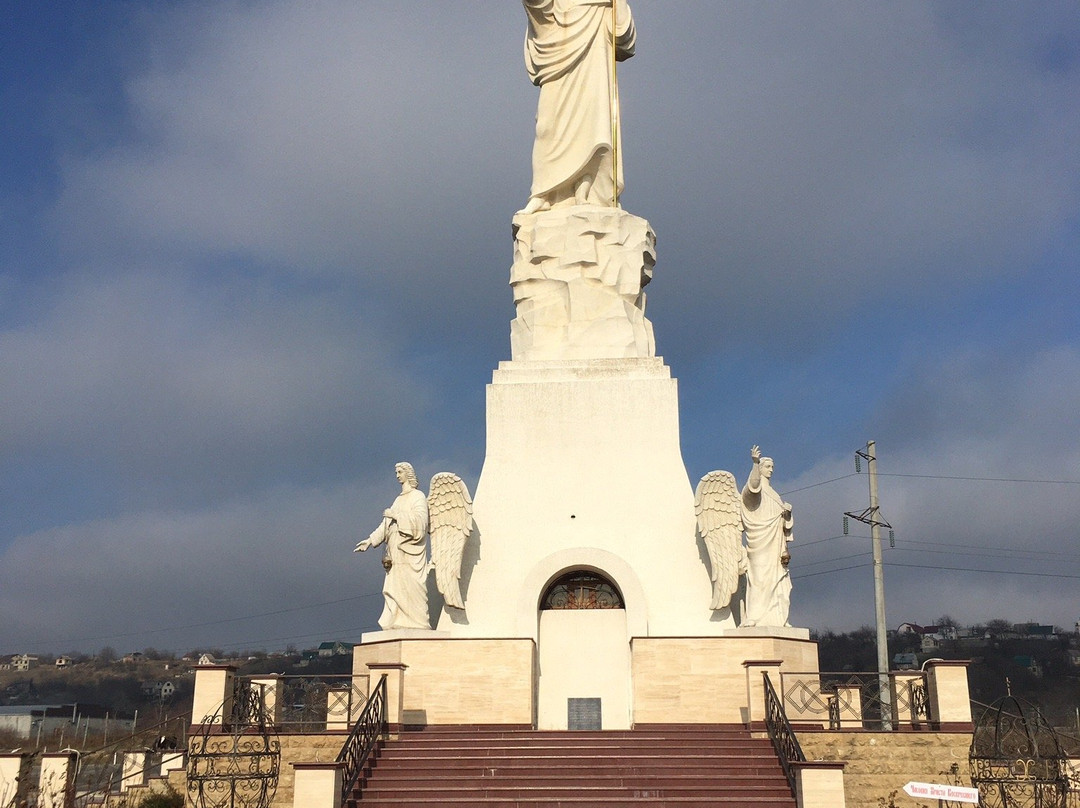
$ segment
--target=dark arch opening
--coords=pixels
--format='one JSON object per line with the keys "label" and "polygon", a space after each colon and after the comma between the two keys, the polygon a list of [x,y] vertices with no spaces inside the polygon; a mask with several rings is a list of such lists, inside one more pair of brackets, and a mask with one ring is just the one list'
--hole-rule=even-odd
{"label": "dark arch opening", "polygon": [[541,600],[540,610],[619,609],[624,609],[623,598],[617,586],[601,574],[586,570],[576,570],[562,575],[553,581],[546,590]]}

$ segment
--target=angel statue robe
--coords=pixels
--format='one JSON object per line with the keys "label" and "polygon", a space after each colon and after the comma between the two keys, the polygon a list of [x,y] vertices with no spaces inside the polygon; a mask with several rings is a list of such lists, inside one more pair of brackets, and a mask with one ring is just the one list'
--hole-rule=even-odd
{"label": "angel statue robe", "polygon": [[615,58],[621,62],[634,54],[636,33],[631,13],[624,0],[618,0],[617,31],[614,44],[612,36],[612,0],[523,0],[529,21],[525,47],[525,61],[530,80],[540,88],[533,159],[532,199],[540,198],[548,205],[574,202],[577,187],[583,178],[592,182],[587,204],[612,205],[615,176],[622,190],[622,165],[613,166],[612,48],[615,44]]}
{"label": "angel statue robe", "polygon": [[429,519],[427,499],[421,491],[413,489],[399,495],[390,508],[391,520],[388,526],[385,522],[368,537],[372,548],[386,542],[391,566],[385,577],[383,588],[385,604],[378,622],[382,629],[411,628],[430,629],[430,619],[428,614],[426,540]]}
{"label": "angel statue robe", "polygon": [[781,561],[787,542],[791,540],[793,523],[790,515],[785,516],[783,501],[771,486],[768,478],[759,478],[756,489],[748,482],[742,492],[742,516],[747,542],[747,581],[745,602],[740,626],[767,626],[784,627],[789,625],[788,620],[791,584],[788,572]]}

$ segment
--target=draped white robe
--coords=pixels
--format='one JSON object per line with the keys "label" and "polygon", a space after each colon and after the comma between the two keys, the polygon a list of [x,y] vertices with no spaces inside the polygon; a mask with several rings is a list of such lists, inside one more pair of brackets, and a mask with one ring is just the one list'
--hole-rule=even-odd
{"label": "draped white robe", "polygon": [[749,481],[742,491],[742,513],[747,542],[748,563],[746,597],[740,626],[767,626],[784,627],[789,625],[788,618],[791,584],[788,572],[781,561],[787,542],[791,541],[793,524],[790,515],[785,516],[783,499],[772,489],[768,479],[759,477],[756,488]]}
{"label": "draped white robe", "polygon": [[398,495],[390,509],[392,520],[388,526],[386,521],[368,537],[371,547],[386,543],[391,566],[384,580],[383,591],[385,602],[379,624],[384,630],[394,628],[431,628],[427,595],[427,563],[426,540],[429,519],[427,499],[421,491],[413,489]]}
{"label": "draped white robe", "polygon": [[[585,177],[593,182],[588,204],[611,205],[616,177],[620,193],[623,187],[621,149],[617,166],[612,165],[612,0],[523,0],[529,23],[525,46],[525,61],[530,78],[540,89],[533,157],[533,182],[530,197],[544,199],[550,206],[573,201],[577,184]],[[616,57],[620,62],[633,56],[637,33],[628,7],[621,1],[617,26]]]}

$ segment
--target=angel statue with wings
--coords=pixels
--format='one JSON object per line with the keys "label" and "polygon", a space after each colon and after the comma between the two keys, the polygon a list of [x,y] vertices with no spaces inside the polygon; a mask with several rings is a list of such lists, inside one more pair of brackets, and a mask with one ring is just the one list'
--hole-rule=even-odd
{"label": "angel statue with wings", "polygon": [[[733,474],[725,471],[713,471],[703,477],[697,488],[695,504],[698,530],[708,550],[713,583],[712,610],[738,607],[740,626],[788,627],[791,585],[787,545],[792,539],[792,509],[771,486],[773,463],[771,458],[763,458],[758,447],[754,446],[751,452],[753,466],[747,482],[740,493]],[[732,604],[742,574],[746,579],[745,602]],[[745,530],[745,547],[742,539]]]}
{"label": "angel statue with wings", "polygon": [[708,550],[713,588],[710,609],[717,610],[732,607],[732,600],[739,588],[739,579],[747,570],[747,554],[742,542],[743,526],[739,491],[734,475],[726,471],[712,471],[701,479],[696,489],[695,506],[698,530]]}
{"label": "angel statue with wings", "polygon": [[[418,488],[418,480],[411,464],[402,462],[395,465],[396,477],[402,488],[401,493],[384,513],[382,522],[367,538],[356,545],[354,552],[363,552],[370,548],[386,544],[386,554],[383,561],[386,572],[383,588],[385,604],[378,623],[383,630],[407,628],[430,629],[427,589],[428,572],[434,567],[437,587],[448,607],[464,609],[460,588],[461,565],[465,543],[472,530],[472,502],[466,484],[456,475],[445,471],[432,477],[427,498]],[[432,538],[432,560],[428,564],[426,541],[429,530]]]}

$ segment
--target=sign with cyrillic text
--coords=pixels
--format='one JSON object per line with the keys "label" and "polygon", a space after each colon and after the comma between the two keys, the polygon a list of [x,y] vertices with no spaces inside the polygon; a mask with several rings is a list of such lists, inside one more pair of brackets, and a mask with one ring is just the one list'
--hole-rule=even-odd
{"label": "sign with cyrillic text", "polygon": [[909,782],[903,788],[904,792],[910,796],[916,798],[922,797],[947,800],[964,803],[979,804],[979,794],[978,789],[958,786],[913,782]]}

